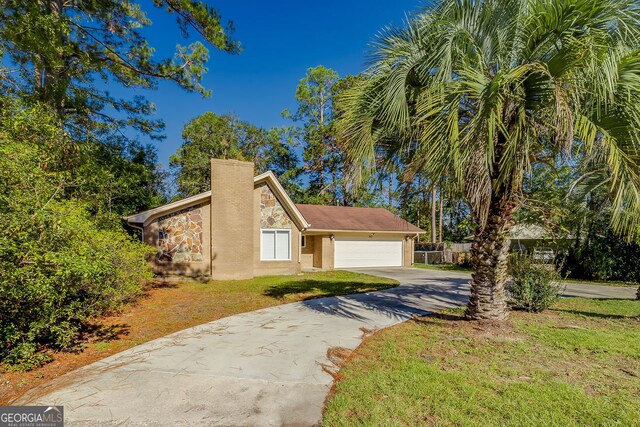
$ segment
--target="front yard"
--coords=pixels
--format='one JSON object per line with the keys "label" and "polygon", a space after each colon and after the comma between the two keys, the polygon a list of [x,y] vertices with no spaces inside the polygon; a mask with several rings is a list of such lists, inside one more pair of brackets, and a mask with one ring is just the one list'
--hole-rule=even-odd
{"label": "front yard", "polygon": [[204,283],[195,281],[170,283],[157,282],[149,292],[135,304],[126,308],[122,313],[98,320],[92,329],[88,331],[84,342],[77,352],[53,354],[54,360],[40,368],[24,373],[8,371],[0,372],[0,405],[9,403],[30,389],[63,374],[134,346],[186,328],[236,314],[281,304],[313,298],[364,292],[388,288],[398,285],[394,280],[343,271],[308,273],[297,276],[271,276],[242,281],[224,281]]}
{"label": "front yard", "polygon": [[364,342],[342,368],[332,396],[328,399],[324,417],[324,425],[506,426],[525,426],[640,425],[640,302],[631,300],[591,300],[566,297],[541,315],[514,311],[506,324],[469,322],[461,320],[462,308],[414,320],[379,332]]}

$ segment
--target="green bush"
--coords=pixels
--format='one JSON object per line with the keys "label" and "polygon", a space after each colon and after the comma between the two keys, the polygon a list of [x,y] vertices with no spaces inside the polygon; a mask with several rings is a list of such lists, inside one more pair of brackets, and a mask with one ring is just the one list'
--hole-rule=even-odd
{"label": "green bush", "polygon": [[512,278],[512,282],[508,288],[511,304],[516,308],[523,309],[530,312],[541,312],[548,308],[558,300],[562,287],[560,274],[553,264],[536,264],[532,258],[526,255],[520,254],[512,254],[509,260],[509,273]]}
{"label": "green bush", "polygon": [[146,261],[152,249],[134,240],[119,228],[95,222],[83,203],[62,198],[68,175],[48,171],[42,166],[47,164],[49,151],[27,144],[5,141],[0,133],[0,266],[0,360],[5,367],[9,365],[19,369],[30,369],[46,361],[45,349],[63,350],[74,347],[84,326],[95,317],[117,309],[138,296],[145,280],[151,278],[151,269]]}
{"label": "green bush", "polygon": [[604,281],[619,281],[640,283],[640,245],[637,240],[633,242],[628,242],[613,231],[610,225],[610,212],[606,211],[598,215],[594,214],[587,229],[568,246],[563,258],[563,272],[570,277],[577,279]]}

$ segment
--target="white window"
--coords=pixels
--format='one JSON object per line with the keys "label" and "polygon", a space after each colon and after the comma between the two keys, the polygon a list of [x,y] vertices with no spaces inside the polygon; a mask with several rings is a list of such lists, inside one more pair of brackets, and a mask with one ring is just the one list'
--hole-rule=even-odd
{"label": "white window", "polygon": [[291,230],[261,230],[261,260],[291,260]]}

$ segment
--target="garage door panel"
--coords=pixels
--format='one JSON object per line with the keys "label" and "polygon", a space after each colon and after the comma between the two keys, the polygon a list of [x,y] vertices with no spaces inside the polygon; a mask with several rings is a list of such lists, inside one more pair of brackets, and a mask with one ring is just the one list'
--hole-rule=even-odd
{"label": "garage door panel", "polygon": [[361,239],[353,238],[336,238],[334,245],[334,268],[377,267],[402,266],[402,239],[377,239],[365,238]]}

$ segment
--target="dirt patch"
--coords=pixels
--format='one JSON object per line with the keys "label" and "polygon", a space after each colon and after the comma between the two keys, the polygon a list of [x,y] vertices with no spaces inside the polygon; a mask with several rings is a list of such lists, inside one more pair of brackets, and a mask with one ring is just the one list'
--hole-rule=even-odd
{"label": "dirt patch", "polygon": [[339,366],[343,364],[351,354],[353,350],[343,347],[332,347],[327,350],[327,356],[329,360],[337,366]]}
{"label": "dirt patch", "polygon": [[352,350],[344,347],[330,347],[327,351],[326,355],[332,365],[326,364],[322,364],[322,369],[336,380],[339,373],[340,367],[346,362],[353,352]]}

